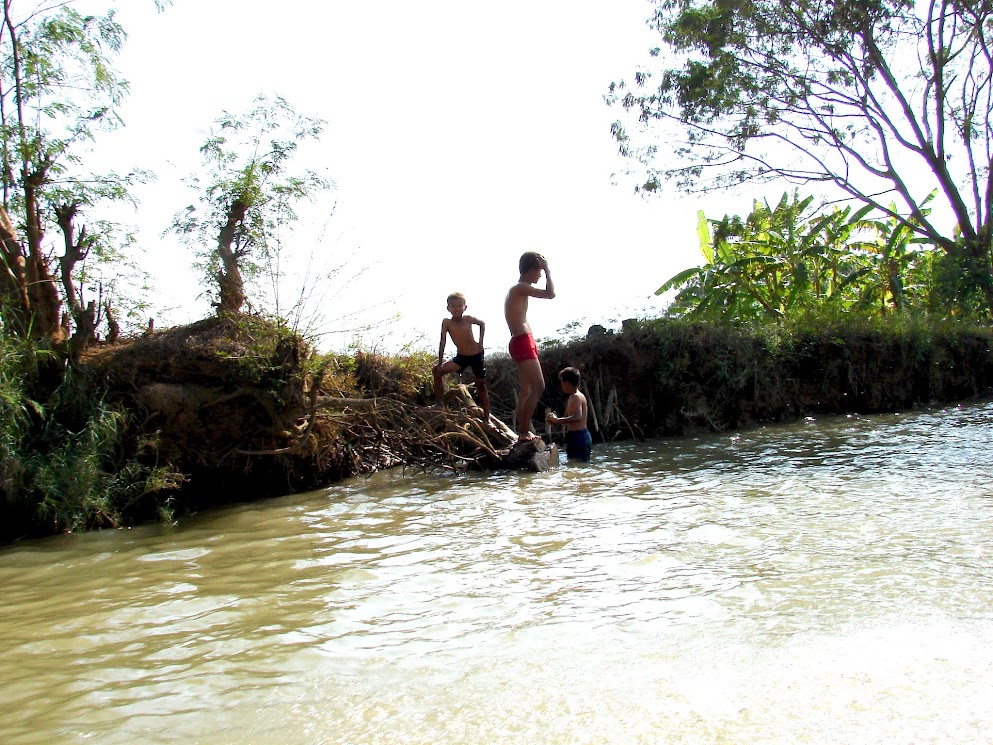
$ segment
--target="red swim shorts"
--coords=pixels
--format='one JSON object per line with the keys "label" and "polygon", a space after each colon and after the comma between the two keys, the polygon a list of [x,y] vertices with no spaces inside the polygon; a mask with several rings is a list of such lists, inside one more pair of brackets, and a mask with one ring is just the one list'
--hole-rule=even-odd
{"label": "red swim shorts", "polygon": [[509,351],[512,358],[515,362],[519,362],[532,359],[538,360],[538,354],[535,339],[531,333],[525,333],[514,337],[510,340]]}

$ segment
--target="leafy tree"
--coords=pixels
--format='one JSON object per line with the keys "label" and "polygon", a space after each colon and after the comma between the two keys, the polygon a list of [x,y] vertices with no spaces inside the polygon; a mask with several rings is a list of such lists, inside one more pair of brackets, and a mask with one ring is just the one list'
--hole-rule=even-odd
{"label": "leafy tree", "polygon": [[245,284],[267,268],[273,268],[278,252],[278,231],[296,219],[295,204],[329,187],[329,181],[309,169],[291,172],[292,160],[300,142],[319,138],[324,124],[322,120],[298,115],[284,99],[260,96],[246,113],[236,116],[226,112],[217,120],[201,150],[207,176],[191,176],[187,182],[199,192],[198,201],[176,215],[170,229],[199,253],[207,287],[214,293],[214,303],[219,312],[240,312],[246,300]]}
{"label": "leafy tree", "polygon": [[[654,81],[652,71],[638,71],[631,86],[623,81],[611,85],[608,100],[636,113],[641,123],[660,125],[667,152],[675,151],[679,162],[656,165],[658,145],[636,143],[621,120],[612,127],[624,153],[641,157],[649,170],[642,189],[653,192],[668,178],[690,191],[784,178],[798,184],[827,182],[858,202],[869,205],[945,251],[982,293],[986,313],[993,311],[993,279],[990,254],[993,223],[993,116],[993,5],[987,0],[935,0],[926,4],[902,0],[841,0],[834,2],[755,0],[662,0],[651,20],[665,46],[651,51],[662,67]],[[954,230],[943,230],[923,207],[931,192],[954,218]]]}
{"label": "leafy tree", "polygon": [[[82,165],[83,149],[99,130],[119,126],[115,110],[129,90],[111,66],[111,60],[120,50],[127,36],[111,11],[102,16],[80,14],[67,3],[56,4],[57,12],[38,6],[26,16],[15,15],[13,0],[4,0],[0,45],[0,174],[2,181],[2,208],[0,212],[0,299],[6,310],[5,321],[14,332],[41,340],[62,341],[72,332],[69,349],[78,354],[93,338],[105,303],[85,296],[84,268],[88,259],[108,257],[121,248],[106,243],[113,232],[106,224],[90,230],[81,221],[99,202],[129,200],[129,187],[148,176],[139,170],[126,175],[89,173]],[[54,229],[61,232],[64,251],[57,259],[45,236]]]}

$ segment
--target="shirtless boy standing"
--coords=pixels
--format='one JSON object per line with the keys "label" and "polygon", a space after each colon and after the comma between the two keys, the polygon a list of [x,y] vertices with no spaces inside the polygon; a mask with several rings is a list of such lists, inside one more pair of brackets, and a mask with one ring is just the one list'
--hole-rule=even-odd
{"label": "shirtless boy standing", "polygon": [[[441,328],[441,336],[438,355],[439,363],[433,368],[434,382],[434,394],[440,405],[443,394],[442,378],[447,374],[463,371],[467,367],[471,367],[475,376],[476,392],[481,405],[484,423],[489,421],[490,404],[486,387],[483,342],[486,324],[481,320],[464,314],[467,306],[463,293],[453,293],[447,299],[447,307],[452,317],[443,320]],[[456,346],[457,353],[452,360],[444,363],[444,354],[448,335]],[[473,325],[479,326],[479,341],[475,340],[472,330]]]}
{"label": "shirtless boy standing", "polygon": [[[526,252],[521,256],[519,264],[520,280],[510,288],[505,300],[505,316],[512,337],[509,346],[509,352],[518,369],[520,392],[516,413],[519,441],[539,439],[531,430],[531,420],[545,386],[534,337],[527,319],[529,297],[551,299],[556,296],[547,261],[542,255],[534,252]],[[545,288],[534,287],[541,277],[543,271],[545,278]]]}

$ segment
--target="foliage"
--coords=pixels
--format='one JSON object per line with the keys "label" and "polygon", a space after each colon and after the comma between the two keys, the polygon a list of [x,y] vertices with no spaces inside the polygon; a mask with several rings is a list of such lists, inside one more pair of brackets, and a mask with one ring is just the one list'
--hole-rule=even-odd
{"label": "foliage", "polygon": [[[961,260],[967,278],[982,292],[987,314],[993,307],[990,244],[993,221],[991,157],[993,148],[993,57],[990,53],[993,4],[963,0],[925,4],[895,0],[779,3],[774,0],[663,0],[651,20],[665,45],[652,51],[661,68],[653,82],[653,71],[637,71],[633,84],[612,83],[608,100],[634,113],[640,122],[658,125],[666,154],[675,150],[678,162],[656,163],[662,151],[655,143],[638,144],[622,120],[612,128],[624,154],[640,157],[649,171],[642,189],[655,192],[667,178],[686,190],[709,189],[784,178],[794,184],[827,183]],[[933,192],[941,216],[952,214],[954,230],[943,229],[923,207]]]}
{"label": "foliage", "polygon": [[356,350],[354,354],[355,366],[354,374],[360,389],[373,396],[395,396],[405,400],[430,397],[432,393],[432,379],[431,370],[437,358],[429,352],[406,350],[398,354],[385,354],[374,351]]}
{"label": "foliage", "polygon": [[198,200],[175,216],[170,229],[197,251],[207,287],[220,311],[239,312],[245,300],[244,282],[253,280],[263,272],[279,272],[279,231],[296,219],[294,205],[329,187],[330,182],[310,169],[291,172],[292,159],[302,141],[318,139],[323,129],[324,121],[298,115],[284,99],[259,96],[251,109],[239,116],[223,112],[201,148],[206,176],[191,176],[187,183],[198,192]]}
{"label": "foliage", "polygon": [[[331,393],[341,396],[352,396],[358,393],[356,377],[358,366],[355,355],[315,354],[312,344],[289,325],[285,319],[268,315],[226,314],[217,319],[216,337],[210,348],[220,359],[232,362],[237,372],[237,384],[268,392],[278,399],[284,397],[288,390],[303,390],[315,386],[326,394]],[[398,367],[406,368],[413,363],[403,357],[404,363]]]}
{"label": "foliage", "polygon": [[577,320],[573,320],[556,330],[555,336],[542,337],[539,341],[541,349],[564,346],[570,342],[585,335],[586,330],[583,328],[582,321]]}
{"label": "foliage", "polygon": [[19,492],[23,474],[23,468],[18,454],[21,444],[29,434],[34,419],[44,415],[43,407],[29,395],[29,383],[35,370],[35,349],[31,343],[0,332],[0,495],[9,495]]}
{"label": "foliage", "polygon": [[[116,111],[129,89],[110,64],[127,38],[112,9],[104,15],[84,15],[66,3],[26,11],[26,16],[16,16],[13,2],[6,2],[0,32],[0,148],[3,210],[12,220],[4,227],[2,259],[6,270],[0,280],[0,291],[9,306],[8,321],[18,333],[30,333],[39,339],[63,339],[62,307],[67,306],[77,353],[91,340],[106,308],[119,298],[126,304],[133,294],[118,281],[112,290],[102,279],[118,274],[110,267],[119,263],[133,243],[117,226],[95,217],[99,206],[110,202],[131,201],[130,188],[150,177],[139,169],[126,174],[92,172],[85,167],[85,152],[97,131],[115,129],[120,123]],[[45,236],[60,232],[64,251],[60,257]],[[142,271],[132,262],[129,270],[140,278]]]}
{"label": "foliage", "polygon": [[37,355],[31,342],[0,332],[0,498],[0,513],[4,516],[2,533],[17,529],[53,531],[72,531],[123,524],[136,515],[142,518],[153,509],[167,515],[168,500],[160,500],[154,495],[175,489],[182,479],[167,468],[145,464],[137,457],[140,444],[133,439],[127,415],[119,408],[108,404],[88,380],[70,373],[42,407],[35,392],[43,369],[56,361],[50,353]]}
{"label": "foliage", "polygon": [[926,284],[929,310],[934,314],[943,317],[984,318],[986,314],[985,296],[982,290],[982,285],[984,270],[964,253],[952,254],[932,255],[928,257],[927,271],[922,280]]}
{"label": "foliage", "polygon": [[217,330],[225,336],[213,349],[219,357],[232,361],[240,373],[238,379],[241,384],[256,386],[263,388],[278,387],[285,382],[281,374],[284,368],[283,359],[290,355],[303,355],[301,342],[282,319],[262,316],[226,314],[222,318],[224,324]]}
{"label": "foliage", "polygon": [[123,411],[109,406],[100,399],[95,399],[80,431],[66,429],[54,416],[46,419],[45,426],[34,444],[35,449],[25,464],[29,488],[37,500],[36,514],[39,520],[52,525],[56,531],[74,532],[101,527],[119,527],[127,510],[149,492],[164,488],[175,488],[177,482],[165,468],[150,468],[133,458],[122,459],[119,451],[125,436],[127,417]]}
{"label": "foliage", "polygon": [[[629,322],[621,332],[582,339],[541,353],[549,396],[554,400],[554,375],[567,364],[582,370],[584,388],[600,437],[628,436],[645,437],[742,428],[753,424],[814,415],[905,410],[916,406],[988,394],[993,386],[992,334],[988,325],[903,313],[861,318],[827,305],[777,324],[750,325],[709,318],[654,319]],[[500,402],[517,384],[510,359],[495,360],[491,399]],[[506,376],[499,375],[501,363],[512,368]]]}
{"label": "foliage", "polygon": [[813,198],[784,195],[774,208],[767,202],[757,203],[747,217],[725,216],[721,221],[707,220],[701,211],[698,216],[698,234],[705,265],[684,270],[665,282],[655,293],[679,290],[668,312],[670,316],[691,315],[726,318],[738,322],[782,321],[827,306],[862,315],[884,314],[908,309],[933,310],[940,300],[934,294],[940,285],[932,276],[936,252],[928,249],[910,227],[910,220],[885,217],[873,219],[867,206],[853,213],[851,207],[835,208],[820,214],[812,210]]}

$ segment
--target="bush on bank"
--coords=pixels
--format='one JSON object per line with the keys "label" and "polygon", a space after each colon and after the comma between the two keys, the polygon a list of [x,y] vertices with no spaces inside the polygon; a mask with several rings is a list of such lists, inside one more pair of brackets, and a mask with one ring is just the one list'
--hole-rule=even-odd
{"label": "bush on bank", "polygon": [[[867,319],[808,317],[784,327],[745,328],[728,324],[682,320],[627,321],[619,333],[601,333],[544,348],[540,354],[547,390],[535,419],[543,419],[545,406],[561,411],[564,405],[556,373],[565,366],[577,367],[583,374],[595,438],[671,436],[703,431],[722,431],[812,415],[887,412],[981,396],[993,389],[993,332],[987,327],[967,323],[933,322],[912,318]],[[516,380],[510,359],[495,357],[491,362],[491,395],[498,417],[512,417]]]}
{"label": "bush on bank", "polygon": [[85,374],[62,365],[57,357],[39,350],[28,342],[0,335],[0,541],[24,535],[77,531],[121,525],[130,518],[146,519],[168,509],[168,502],[152,503],[143,501],[146,496],[176,487],[176,475],[166,466],[140,461],[134,430],[129,426],[133,413],[107,399],[106,391],[94,385]]}
{"label": "bush on bank", "polygon": [[221,504],[317,488],[360,471],[362,460],[331,418],[323,417],[310,428],[300,421],[310,405],[310,391],[333,397],[393,396],[421,401],[430,389],[430,357],[426,353],[395,357],[370,352],[318,355],[283,322],[247,315],[226,315],[115,344],[96,345],[74,366],[23,341],[0,336],[0,542],[21,537],[133,524],[156,518],[163,520]]}

